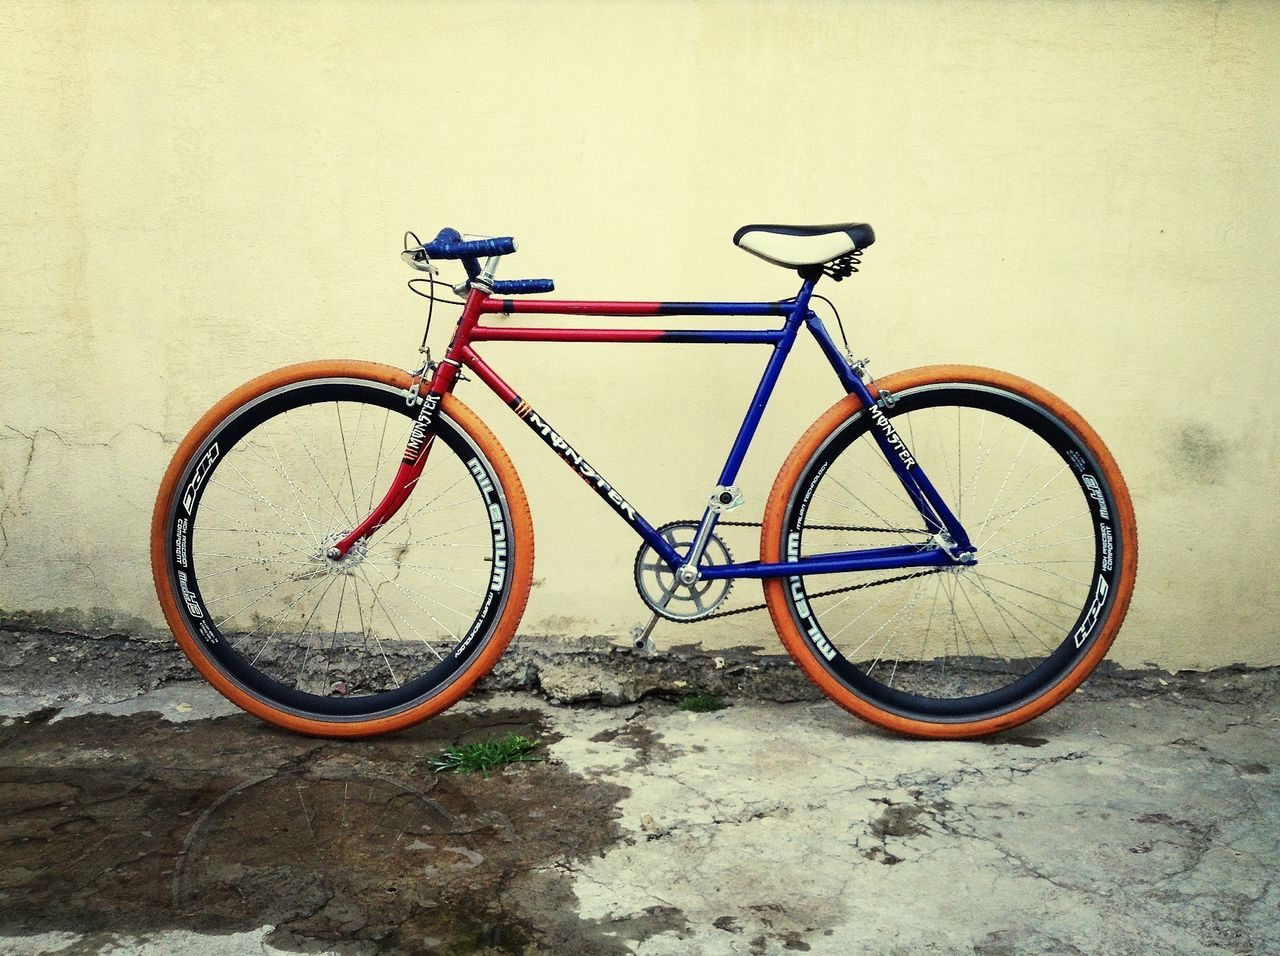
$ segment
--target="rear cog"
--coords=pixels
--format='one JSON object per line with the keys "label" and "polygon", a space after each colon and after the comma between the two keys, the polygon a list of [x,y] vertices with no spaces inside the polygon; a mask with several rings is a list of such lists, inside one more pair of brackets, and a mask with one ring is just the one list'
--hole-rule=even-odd
{"label": "rear cog", "polygon": [[[646,605],[661,617],[678,622],[691,622],[706,617],[723,604],[732,588],[732,579],[698,580],[689,585],[681,584],[677,579],[674,571],[647,542],[638,550],[634,567],[635,583],[640,596]],[[656,531],[678,552],[687,552],[696,537],[698,521],[675,521],[659,527]],[[728,546],[713,532],[708,538],[699,566],[704,567],[730,564],[733,560]]]}

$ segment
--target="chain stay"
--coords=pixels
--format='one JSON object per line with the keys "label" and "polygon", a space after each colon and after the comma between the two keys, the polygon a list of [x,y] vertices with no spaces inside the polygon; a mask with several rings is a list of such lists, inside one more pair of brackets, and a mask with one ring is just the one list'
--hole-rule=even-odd
{"label": "chain stay", "polygon": [[[811,599],[834,595],[912,579],[938,573],[945,568],[931,568],[925,570],[870,582],[866,582],[819,592],[807,596]],[[804,526],[809,530],[876,532],[902,534],[929,534],[921,529],[840,525],[815,525]],[[756,605],[713,613],[696,619],[680,621],[675,623],[689,624],[767,609],[767,604],[762,603]],[[732,521],[719,521],[717,526],[762,527],[762,522]]]}

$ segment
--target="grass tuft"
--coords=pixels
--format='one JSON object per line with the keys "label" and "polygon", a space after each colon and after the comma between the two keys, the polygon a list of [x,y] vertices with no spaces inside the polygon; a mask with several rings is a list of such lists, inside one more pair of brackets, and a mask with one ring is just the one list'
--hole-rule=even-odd
{"label": "grass tuft", "polygon": [[533,755],[532,751],[541,745],[541,741],[516,734],[510,734],[501,738],[450,747],[431,761],[432,768],[440,772],[453,772],[465,774],[481,773],[487,778],[491,769],[503,765],[512,763],[545,761],[545,756]]}
{"label": "grass tuft", "polygon": [[677,703],[677,708],[681,710],[700,713],[717,711],[723,709],[727,706],[721,698],[709,693],[702,692],[685,697]]}

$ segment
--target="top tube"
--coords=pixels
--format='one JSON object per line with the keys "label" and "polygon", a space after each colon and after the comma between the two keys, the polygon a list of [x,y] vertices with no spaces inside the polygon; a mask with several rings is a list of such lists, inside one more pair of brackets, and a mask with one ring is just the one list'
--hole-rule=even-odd
{"label": "top tube", "polygon": [[611,316],[647,316],[670,315],[704,316],[709,315],[742,316],[789,316],[794,310],[794,300],[769,302],[685,302],[558,300],[501,298],[489,296],[479,303],[479,312],[483,314],[537,314]]}

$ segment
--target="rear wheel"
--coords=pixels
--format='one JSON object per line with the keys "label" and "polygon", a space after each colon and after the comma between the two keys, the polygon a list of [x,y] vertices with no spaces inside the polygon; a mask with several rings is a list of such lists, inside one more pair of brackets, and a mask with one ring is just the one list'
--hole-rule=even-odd
{"label": "rear wheel", "polygon": [[452,395],[443,400],[429,457],[410,499],[388,524],[335,563],[325,552],[374,508],[394,475],[418,410],[406,403],[407,373],[368,362],[319,362],[273,371],[229,395],[201,420],[180,447],[162,483],[153,520],[152,557],[157,594],[177,641],[205,677],[238,706],[280,725],[307,733],[352,737],[400,729],[441,711],[457,700],[493,665],[515,631],[530,587],[533,553],[531,524],[523,490],[505,453],[487,428]]}
{"label": "rear wheel", "polygon": [[[1093,430],[1060,400],[1023,379],[986,369],[944,366],[899,373],[877,383],[895,397],[886,414],[933,484],[965,527],[977,550],[976,565],[769,579],[764,586],[770,612],[787,650],[830,697],[856,715],[896,731],[931,737],[970,737],[1015,726],[1048,710],[1081,683],[1106,653],[1126,613],[1136,574],[1137,542],[1130,497],[1115,463]],[[797,444],[777,478],[766,510],[761,550],[766,560],[892,545],[932,546],[931,537],[870,433],[870,417],[852,396],[830,409]]]}

